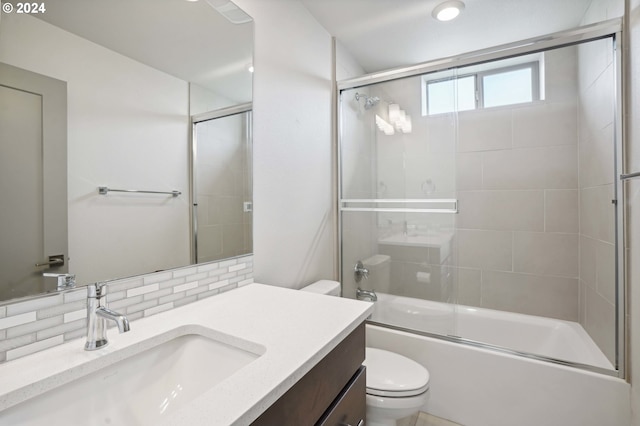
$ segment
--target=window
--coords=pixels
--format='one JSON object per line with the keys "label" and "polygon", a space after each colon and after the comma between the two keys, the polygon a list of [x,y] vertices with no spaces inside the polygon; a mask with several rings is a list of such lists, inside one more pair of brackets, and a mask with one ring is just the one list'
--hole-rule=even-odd
{"label": "window", "polygon": [[531,102],[540,99],[539,80],[539,62],[530,62],[512,66],[485,70],[450,78],[442,79],[426,80],[424,98],[426,102],[426,114],[432,115],[457,111],[462,111]]}
{"label": "window", "polygon": [[427,85],[427,98],[429,115],[458,111],[472,110],[476,108],[476,80],[474,75],[465,77],[428,82]]}

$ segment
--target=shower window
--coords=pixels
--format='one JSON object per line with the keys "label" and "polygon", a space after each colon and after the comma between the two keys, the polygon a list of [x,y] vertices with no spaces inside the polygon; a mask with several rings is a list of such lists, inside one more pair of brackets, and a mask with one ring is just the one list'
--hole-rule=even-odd
{"label": "shower window", "polygon": [[537,61],[505,66],[510,61],[500,61],[497,68],[495,62],[491,68],[481,67],[473,67],[470,71],[478,71],[452,78],[441,79],[430,76],[424,76],[424,106],[423,115],[432,115],[519,104],[532,102],[540,99],[540,91],[539,62]]}
{"label": "shower window", "polygon": [[432,115],[457,111],[464,111],[476,109],[476,76],[466,76],[460,78],[430,81],[426,85],[428,114]]}
{"label": "shower window", "polygon": [[481,94],[480,99],[484,108],[531,102],[539,99],[538,80],[538,63],[529,63],[521,66],[517,66],[504,69],[504,68],[483,73],[478,76],[482,83],[480,84]]}

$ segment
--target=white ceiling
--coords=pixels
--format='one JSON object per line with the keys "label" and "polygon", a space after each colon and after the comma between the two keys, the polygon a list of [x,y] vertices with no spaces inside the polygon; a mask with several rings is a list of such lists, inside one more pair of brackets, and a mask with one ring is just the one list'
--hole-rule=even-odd
{"label": "white ceiling", "polygon": [[180,0],[58,0],[47,3],[46,13],[35,16],[61,28],[129,57],[182,79],[207,87],[234,101],[246,102],[251,100],[251,74],[246,70],[253,58],[253,23],[232,24],[205,1],[191,2]]}
{"label": "white ceiling", "polygon": [[578,26],[592,0],[463,0],[467,6],[458,18],[449,22],[439,22],[432,18],[431,11],[445,0],[300,0],[321,24],[347,48],[367,73],[414,64],[560,31]]}

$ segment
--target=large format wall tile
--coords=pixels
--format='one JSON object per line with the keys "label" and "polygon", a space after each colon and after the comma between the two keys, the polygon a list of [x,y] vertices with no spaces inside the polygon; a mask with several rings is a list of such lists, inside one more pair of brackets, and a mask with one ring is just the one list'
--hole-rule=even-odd
{"label": "large format wall tile", "polygon": [[575,189],[569,190],[545,190],[545,232],[551,232],[578,233],[579,229],[579,192]]}
{"label": "large format wall tile", "polygon": [[481,190],[482,188],[483,173],[482,154],[480,153],[460,153],[456,155],[456,186],[458,191]]}
{"label": "large format wall tile", "polygon": [[533,147],[563,145],[573,145],[577,143],[577,108],[575,100],[570,102],[552,103],[543,102],[513,110],[513,147]]}
{"label": "large format wall tile", "polygon": [[578,187],[578,176],[577,145],[572,145],[535,148],[528,148],[494,151],[483,153],[483,189],[573,189]]}
{"label": "large format wall tile", "polygon": [[461,267],[508,271],[513,271],[512,260],[512,232],[504,231],[464,230],[458,230],[458,265]]}
{"label": "large format wall tile", "polygon": [[580,176],[580,187],[584,188],[589,187],[613,183],[615,179],[615,174],[614,170],[615,162],[614,126],[611,124],[596,132],[587,140],[581,140],[579,148]]}
{"label": "large format wall tile", "polygon": [[573,277],[577,278],[579,273],[578,262],[578,234],[572,234],[550,233],[514,232],[514,271],[543,275]]}
{"label": "large format wall tile", "polygon": [[581,190],[580,199],[580,230],[582,234],[598,240],[614,243],[615,223],[615,207],[612,202],[613,198],[613,185],[604,185],[595,187],[585,188]]}
{"label": "large format wall tile", "polygon": [[495,109],[491,109],[463,112],[459,113],[459,117],[458,152],[468,152],[483,151],[499,149],[506,149],[512,147],[512,134],[511,109],[505,108],[499,108]]}
{"label": "large format wall tile", "polygon": [[482,306],[489,308],[574,321],[578,320],[578,280],[574,278],[556,277],[544,277],[536,275],[506,272],[488,271],[482,271]]}
{"label": "large format wall tile", "polygon": [[613,363],[615,359],[615,329],[615,307],[596,292],[586,286],[585,291],[585,322],[583,325],[588,333],[611,362]]}
{"label": "large format wall tile", "polygon": [[459,213],[457,219],[457,228],[462,229],[501,230],[536,231],[544,231],[544,192],[540,190],[533,190],[529,191],[459,191]]}

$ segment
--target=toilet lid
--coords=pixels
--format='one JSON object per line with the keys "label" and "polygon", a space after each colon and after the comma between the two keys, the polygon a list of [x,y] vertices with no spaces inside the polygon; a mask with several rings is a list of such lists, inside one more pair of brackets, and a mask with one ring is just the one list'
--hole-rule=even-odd
{"label": "toilet lid", "polygon": [[423,366],[412,360],[399,354],[379,349],[366,347],[366,367],[367,393],[371,395],[397,397],[403,397],[419,395],[427,390],[429,386],[429,372]]}

